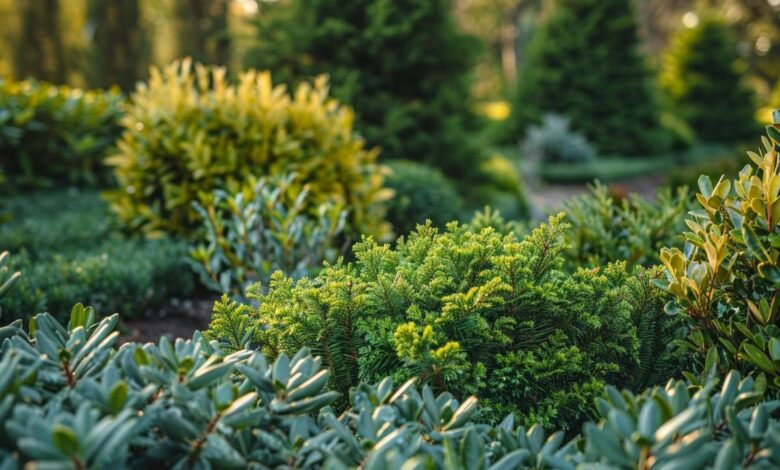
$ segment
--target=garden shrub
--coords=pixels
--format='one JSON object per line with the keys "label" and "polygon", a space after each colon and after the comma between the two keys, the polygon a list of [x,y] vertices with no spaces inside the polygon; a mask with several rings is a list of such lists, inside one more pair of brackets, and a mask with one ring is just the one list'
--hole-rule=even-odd
{"label": "garden shrub", "polygon": [[3,157],[0,166],[11,184],[18,186],[38,186],[58,184],[104,184],[109,181],[110,174],[103,161],[121,132],[119,122],[123,97],[118,91],[83,90],[33,81],[14,82],[0,79],[0,153]]}
{"label": "garden shrub", "polygon": [[731,180],[721,176],[714,185],[706,174],[700,177],[697,198],[701,209],[692,212],[686,223],[690,231],[684,234],[686,243],[684,248],[664,248],[661,252],[661,259],[666,269],[667,281],[661,284],[677,298],[667,306],[669,312],[683,314],[693,327],[689,339],[680,343],[696,355],[700,362],[706,360],[705,372],[711,364],[719,363],[721,368],[734,368],[756,375],[757,379],[775,389],[780,388],[780,316],[778,312],[780,305],[780,279],[778,234],[780,230],[780,175],[777,146],[780,141],[780,125],[767,126],[769,139],[764,138],[764,151],[748,152],[751,162],[740,171],[738,178]]}
{"label": "garden shrub", "polygon": [[591,399],[602,391],[605,382],[623,384],[634,381],[642,369],[637,327],[644,315],[657,317],[662,308],[653,298],[634,294],[650,286],[653,276],[632,277],[620,263],[601,270],[579,270],[573,275],[562,270],[566,225],[559,214],[520,241],[513,232],[503,235],[488,227],[477,233],[453,222],[441,233],[430,225],[421,226],[393,248],[367,239],[354,246],[354,263],[341,262],[327,266],[318,276],[297,281],[279,274],[273,275],[269,291],[248,290],[256,306],[240,304],[225,298],[216,304],[208,336],[220,340],[227,349],[238,349],[247,344],[256,345],[272,357],[307,346],[321,356],[333,374],[334,388],[344,392],[361,380],[370,381],[389,375],[398,381],[417,375],[436,390],[447,390],[457,396],[475,393],[485,400],[485,415],[494,417],[517,411],[529,421],[569,428],[589,414]]}
{"label": "garden shrub", "polygon": [[726,21],[710,13],[704,13],[695,27],[681,29],[672,40],[664,58],[660,81],[672,112],[687,122],[699,139],[709,142],[721,142],[738,141],[754,134],[757,129],[755,118],[752,93],[744,80],[738,58],[737,44]]}
{"label": "garden shrub", "polygon": [[199,222],[198,212],[190,203],[209,196],[216,188],[238,193],[249,178],[297,173],[298,184],[310,187],[309,209],[313,212],[323,202],[333,202],[349,211],[347,227],[350,233],[369,233],[381,239],[389,234],[383,215],[382,203],[388,195],[382,188],[383,172],[375,163],[377,151],[365,149],[363,142],[353,130],[354,116],[351,110],[328,97],[327,80],[322,76],[312,84],[300,84],[291,95],[281,86],[272,84],[270,74],[251,70],[241,74],[235,84],[229,83],[222,68],[206,67],[184,60],[170,65],[163,70],[153,69],[148,83],[140,84],[122,121],[124,131],[118,145],[119,153],[109,158],[121,187],[109,195],[118,216],[130,228],[150,234],[165,232],[190,236]]}
{"label": "garden shrub", "polygon": [[489,205],[497,209],[507,217],[514,219],[527,219],[531,213],[531,209],[527,194],[525,185],[517,165],[502,154],[498,153],[492,155],[482,162],[479,168],[485,179],[483,183],[475,183],[471,200],[473,206],[474,201],[482,201],[483,205]]}
{"label": "garden shrub", "polygon": [[664,246],[682,246],[680,234],[684,229],[684,221],[689,205],[687,188],[683,187],[674,192],[667,188],[660,189],[654,202],[632,193],[618,200],[605,185],[597,182],[590,186],[587,194],[571,198],[563,204],[572,228],[567,233],[568,259],[573,268],[580,266],[599,266],[611,262],[623,260],[632,265],[652,266],[659,263],[658,252]]}
{"label": "garden shrub", "polygon": [[444,227],[447,222],[459,219],[463,211],[463,202],[451,181],[435,168],[424,164],[411,161],[398,160],[386,162],[390,171],[386,180],[386,186],[394,191],[394,197],[387,202],[387,219],[392,225],[396,234],[404,234],[412,230],[419,224],[423,224],[429,219],[434,227]]}
{"label": "garden shrub", "polygon": [[522,150],[526,158],[542,163],[581,163],[595,159],[596,151],[583,134],[573,131],[570,127],[571,121],[566,117],[554,114],[548,114],[543,117],[541,125],[531,125],[526,132],[526,137],[522,145]]}
{"label": "garden shrub", "polygon": [[573,129],[584,134],[601,155],[645,156],[663,149],[665,138],[659,124],[659,112],[651,85],[652,81],[639,50],[636,19],[632,0],[560,0],[553,2],[545,2],[545,13],[541,24],[535,29],[528,46],[524,66],[518,77],[518,91],[513,111],[513,120],[516,126],[513,138],[524,133],[529,125],[540,121],[545,113],[565,114],[571,121]]}
{"label": "garden shrub", "polygon": [[341,252],[337,246],[348,213],[333,204],[322,204],[317,210],[317,218],[310,217],[306,211],[308,204],[308,186],[299,190],[295,186],[295,175],[288,175],[271,181],[262,177],[236,195],[218,189],[206,207],[195,203],[203,219],[207,243],[195,246],[190,253],[191,263],[204,285],[215,291],[243,294],[248,284],[259,282],[267,287],[272,273],[279,270],[294,278],[316,273],[322,266],[323,260],[334,261]]}

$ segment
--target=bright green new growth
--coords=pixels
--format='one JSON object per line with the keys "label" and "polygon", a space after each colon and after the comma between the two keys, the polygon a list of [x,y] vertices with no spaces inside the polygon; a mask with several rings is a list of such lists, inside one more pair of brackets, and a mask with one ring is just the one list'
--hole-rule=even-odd
{"label": "bright green new growth", "polygon": [[225,69],[192,65],[190,59],[174,63],[163,70],[153,69],[148,83],[139,85],[123,120],[124,132],[118,144],[119,153],[109,159],[121,187],[109,195],[116,213],[127,226],[147,233],[171,232],[190,236],[200,220],[192,201],[205,202],[217,188],[239,193],[252,177],[270,177],[296,173],[298,185],[309,185],[308,211],[315,213],[320,203],[331,202],[350,209],[347,226],[350,233],[367,233],[382,238],[389,234],[382,205],[388,194],[382,187],[383,171],[375,162],[378,151],[365,149],[363,141],[353,130],[354,112],[329,97],[327,80],[320,76],[313,85],[304,83],[289,94],[282,85],[273,85],[269,73],[251,70],[241,74],[236,83],[227,81]]}
{"label": "bright green new growth", "polygon": [[218,189],[207,203],[207,207],[195,202],[196,209],[202,216],[207,245],[199,244],[190,251],[191,264],[206,286],[217,292],[243,294],[248,284],[260,283],[267,287],[272,273],[279,270],[296,279],[314,273],[321,268],[323,260],[334,261],[339,253],[337,245],[347,217],[347,212],[332,204],[322,204],[317,209],[317,219],[307,213],[309,193],[308,187],[296,188],[294,174],[271,181],[262,178],[247,186],[237,195]]}
{"label": "bright green new growth", "polygon": [[547,425],[571,426],[588,415],[592,398],[600,393],[605,382],[620,384],[645,383],[650,364],[640,362],[640,355],[654,361],[666,353],[639,343],[636,327],[646,328],[662,309],[656,295],[639,295],[649,289],[653,274],[632,277],[621,264],[610,265],[602,271],[579,270],[572,275],[563,270],[564,234],[568,227],[559,214],[521,241],[511,232],[502,236],[489,226],[478,233],[452,222],[442,234],[427,224],[398,242],[394,249],[367,239],[353,247],[355,262],[327,265],[320,275],[296,281],[280,274],[273,276],[267,293],[258,287],[248,291],[259,307],[240,305],[225,298],[216,305],[208,336],[220,340],[228,349],[239,349],[249,341],[271,356],[309,346],[332,371],[335,389],[345,391],[363,379],[369,381],[389,375],[399,380],[418,376],[437,390],[447,390],[458,396],[475,393],[485,400],[486,414],[496,417],[512,411]]}

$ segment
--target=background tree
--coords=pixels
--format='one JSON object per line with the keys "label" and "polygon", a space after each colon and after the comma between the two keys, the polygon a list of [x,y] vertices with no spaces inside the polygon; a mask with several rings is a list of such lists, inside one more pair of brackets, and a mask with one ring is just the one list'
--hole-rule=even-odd
{"label": "background tree", "polygon": [[650,85],[649,76],[638,49],[638,40],[631,0],[559,0],[549,5],[542,24],[531,40],[524,69],[520,73],[518,95],[514,111],[515,130],[519,133],[530,123],[537,122],[544,113],[557,113],[571,118],[573,127],[585,133],[602,154],[645,155],[652,153],[658,146],[659,127],[657,123],[657,108]]}
{"label": "background tree", "polygon": [[315,74],[330,74],[334,96],[354,107],[358,115],[359,129],[371,145],[381,145],[383,158],[403,158],[436,164],[452,177],[473,174],[478,153],[470,145],[464,129],[469,122],[469,74],[476,42],[458,31],[453,21],[451,0],[434,0],[423,2],[412,0],[355,0],[348,2],[337,0],[289,0],[272,3],[262,3],[257,28],[259,39],[257,46],[248,53],[245,61],[247,66],[272,70],[276,79],[292,84]]}
{"label": "background tree", "polygon": [[91,36],[87,74],[88,85],[95,87],[105,87],[116,85],[127,91],[133,88],[136,81],[144,75],[145,67],[147,63],[145,37],[142,25],[142,18],[139,0],[89,0],[87,30]]}
{"label": "background tree", "polygon": [[735,41],[728,26],[722,19],[710,14],[701,17],[696,26],[682,30],[675,36],[666,54],[660,80],[672,111],[687,122],[703,141],[733,141],[753,135],[757,131],[751,92],[743,83],[743,67],[739,67]]}
{"label": "background tree", "polygon": [[15,74],[18,79],[22,79],[30,77],[60,83],[64,82],[66,78],[65,57],[64,48],[59,26],[60,8],[59,0],[17,0],[19,10],[21,14],[21,26],[14,56]]}
{"label": "background tree", "polygon": [[195,0],[175,0],[175,13],[177,24],[177,40],[179,53],[183,56],[190,56],[196,61],[206,64],[227,65],[230,58],[231,40],[228,28],[228,17],[231,0],[213,0],[209,1]]}

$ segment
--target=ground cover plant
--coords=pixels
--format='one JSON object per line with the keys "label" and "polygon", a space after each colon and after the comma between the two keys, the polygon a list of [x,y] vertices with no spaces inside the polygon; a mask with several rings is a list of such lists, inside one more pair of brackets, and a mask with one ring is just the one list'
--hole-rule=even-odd
{"label": "ground cover plant", "polygon": [[537,421],[548,426],[573,426],[590,414],[592,398],[602,392],[605,382],[627,385],[649,381],[647,372],[669,359],[663,340],[658,340],[664,324],[663,303],[650,285],[657,272],[631,273],[620,263],[597,270],[580,269],[572,275],[562,269],[567,225],[560,214],[521,240],[514,233],[500,234],[490,226],[477,232],[453,222],[441,233],[430,225],[422,226],[397,242],[395,249],[367,239],[353,247],[354,262],[327,264],[320,275],[296,281],[280,274],[274,275],[267,291],[260,286],[248,292],[258,306],[240,304],[225,298],[216,304],[208,335],[232,350],[248,345],[261,348],[271,357],[306,346],[322,357],[333,374],[332,385],[343,393],[362,380],[371,381],[389,375],[400,381],[418,375],[436,390],[447,390],[459,397],[475,393],[483,399],[485,417],[497,418],[508,412],[517,412],[530,422]]}
{"label": "ground cover plant", "polygon": [[348,209],[347,226],[350,234],[365,233],[383,238],[391,234],[383,218],[383,202],[390,194],[382,188],[383,172],[375,162],[377,151],[366,149],[362,139],[353,131],[354,115],[350,108],[341,105],[329,97],[326,79],[322,77],[310,83],[301,84],[290,94],[282,85],[272,85],[270,74],[253,71],[242,72],[236,83],[228,82],[225,69],[203,66],[184,60],[170,65],[163,70],[153,69],[148,83],[139,85],[122,121],[124,131],[118,143],[118,153],[109,158],[120,187],[109,194],[115,212],[128,228],[148,234],[173,233],[191,237],[200,222],[198,212],[192,205],[220,188],[236,195],[252,177],[277,176],[295,172],[298,184],[309,186],[309,209],[314,212],[319,204],[331,202]]}
{"label": "ground cover plant", "polygon": [[12,312],[25,319],[46,310],[59,318],[65,318],[74,302],[81,300],[111,311],[117,311],[127,316],[140,315],[149,308],[161,305],[173,296],[185,296],[193,290],[193,277],[185,261],[187,249],[185,244],[168,239],[147,240],[126,238],[115,227],[106,205],[95,191],[66,190],[18,195],[5,200],[11,220],[0,228],[0,248],[13,252],[11,267],[24,273],[13,292],[0,302],[7,316]]}

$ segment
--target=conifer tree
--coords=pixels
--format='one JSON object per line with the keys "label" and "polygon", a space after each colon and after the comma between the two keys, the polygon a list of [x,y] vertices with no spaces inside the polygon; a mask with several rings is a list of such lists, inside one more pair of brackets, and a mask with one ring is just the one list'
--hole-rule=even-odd
{"label": "conifer tree", "polygon": [[452,19],[452,0],[350,0],[290,0],[275,2],[262,2],[258,28],[259,42],[245,57],[246,66],[271,70],[276,80],[291,84],[324,73],[330,75],[334,96],[356,108],[358,128],[370,145],[381,146],[383,158],[417,160],[437,165],[451,176],[474,175],[477,152],[469,145],[464,127],[469,122],[469,73],[472,63],[474,44],[472,39],[459,33]]}
{"label": "conifer tree", "polygon": [[673,40],[666,54],[661,79],[661,84],[672,111],[687,122],[702,141],[730,141],[742,139],[754,134],[756,129],[751,91],[744,85],[738,59],[735,41],[727,24],[721,19],[711,14],[705,14],[696,26],[681,30]]}
{"label": "conifer tree", "polygon": [[657,150],[659,139],[656,104],[650,85],[651,81],[638,48],[637,29],[631,0],[557,0],[549,5],[541,25],[534,34],[528,47],[526,63],[520,72],[518,94],[514,109],[514,123],[518,138],[530,123],[538,122],[545,113],[561,114],[571,119],[573,128],[584,133],[602,154],[647,155]]}

